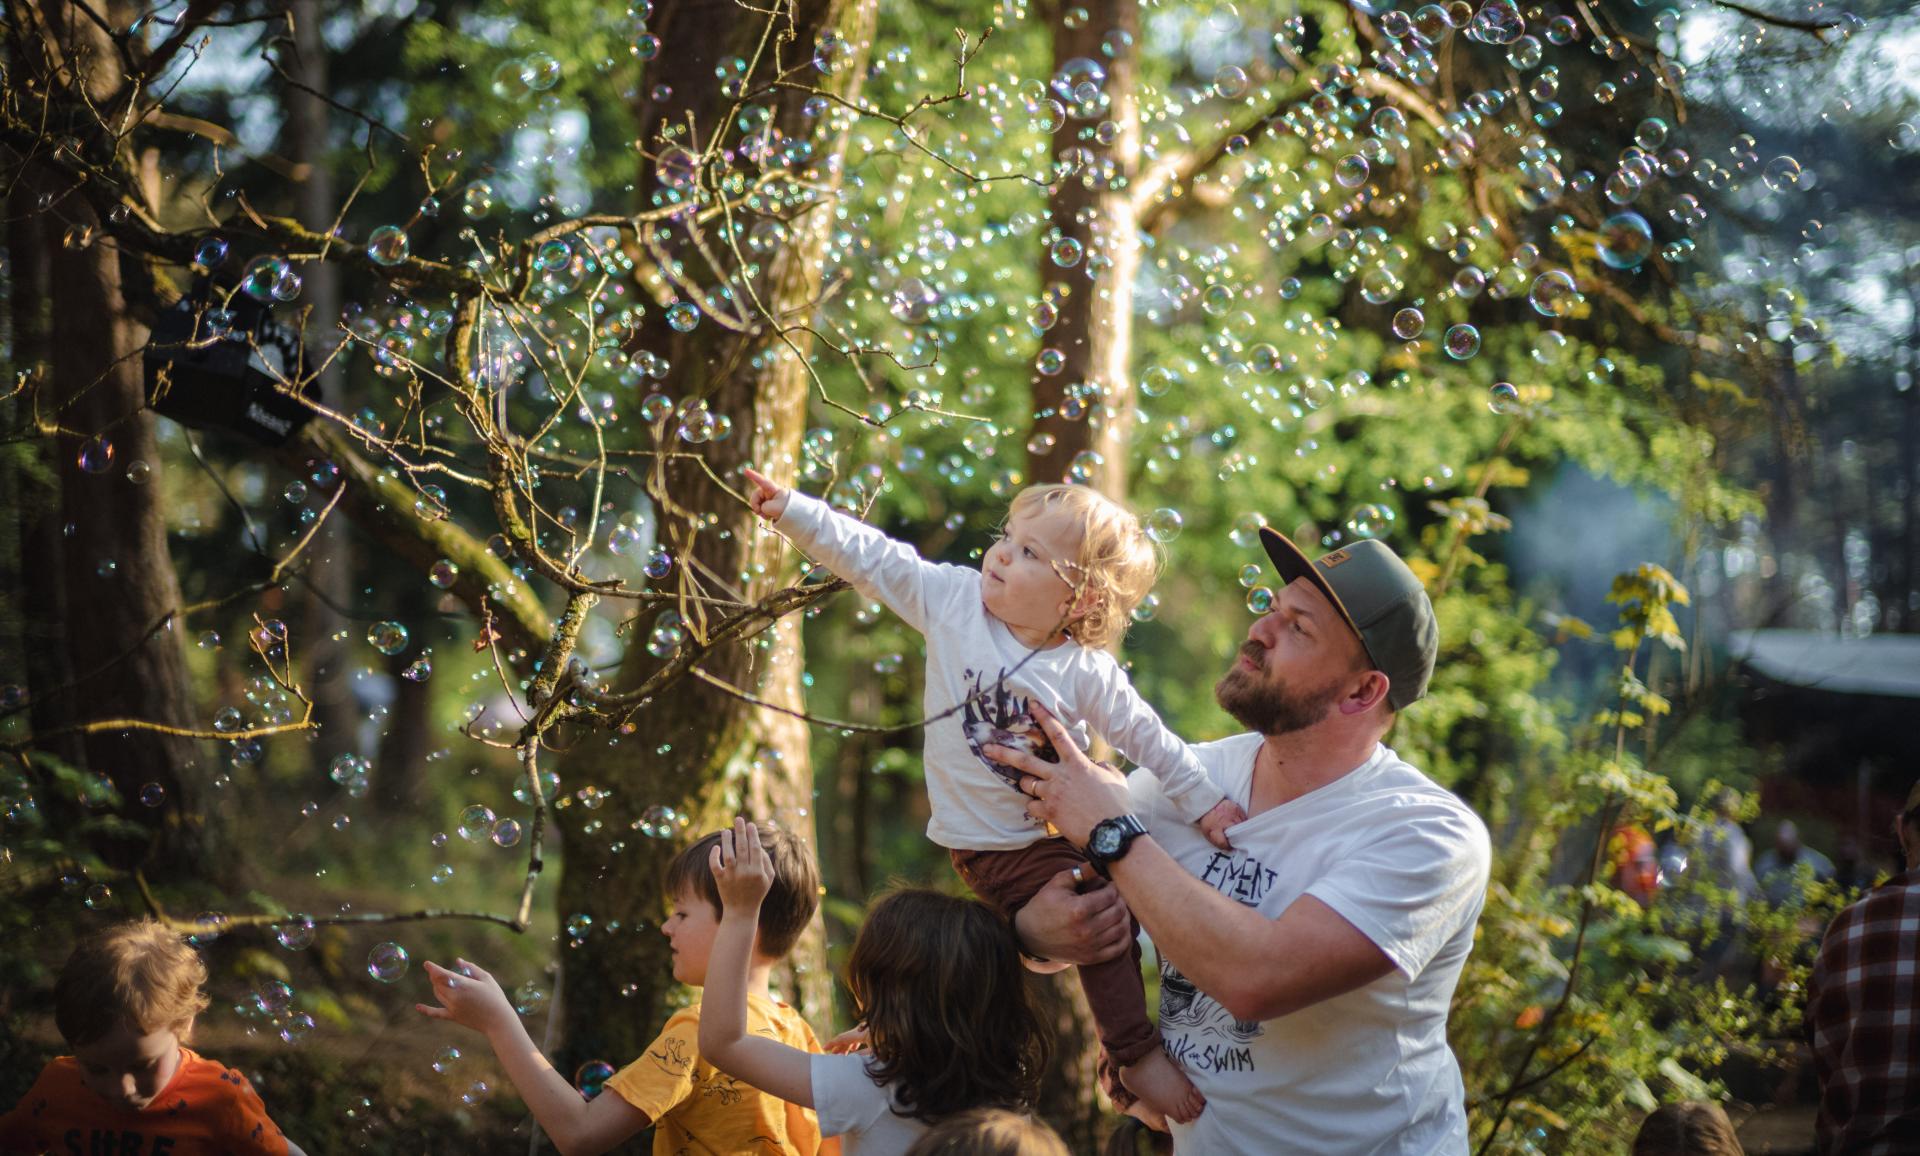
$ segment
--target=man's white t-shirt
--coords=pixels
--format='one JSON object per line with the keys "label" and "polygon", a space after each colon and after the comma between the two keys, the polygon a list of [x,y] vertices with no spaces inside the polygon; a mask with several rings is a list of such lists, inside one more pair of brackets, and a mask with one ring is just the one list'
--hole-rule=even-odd
{"label": "man's white t-shirt", "polygon": [[[1140,816],[1155,840],[1190,874],[1271,920],[1304,895],[1316,897],[1359,929],[1393,961],[1397,969],[1367,986],[1264,1023],[1238,1021],[1179,972],[1179,959],[1162,947],[1160,1027],[1166,1048],[1208,1100],[1194,1124],[1172,1126],[1177,1151],[1192,1153],[1312,1153],[1318,1156],[1425,1156],[1469,1150],[1463,1083],[1445,1034],[1449,1004],[1473,939],[1489,876],[1490,846],[1485,826],[1469,807],[1381,745],[1367,762],[1341,778],[1228,830],[1235,850],[1223,853],[1166,807],[1153,776],[1134,774],[1129,782]],[[1226,796],[1246,808],[1261,735],[1247,734],[1195,747],[1204,767]]]}
{"label": "man's white t-shirt", "polygon": [[823,1137],[841,1136],[843,1156],[902,1156],[930,1127],[917,1119],[897,1114],[889,1091],[873,1081],[866,1068],[870,1055],[856,1054],[814,1054],[809,1063],[815,1110]]}

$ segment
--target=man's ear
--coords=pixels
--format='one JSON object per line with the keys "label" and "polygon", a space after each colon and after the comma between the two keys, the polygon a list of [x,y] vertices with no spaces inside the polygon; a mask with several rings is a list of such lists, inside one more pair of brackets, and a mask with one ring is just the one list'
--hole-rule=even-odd
{"label": "man's ear", "polygon": [[1359,714],[1385,704],[1391,685],[1389,677],[1378,669],[1369,669],[1361,674],[1357,682],[1351,686],[1348,693],[1340,700],[1339,707],[1341,713],[1351,715]]}

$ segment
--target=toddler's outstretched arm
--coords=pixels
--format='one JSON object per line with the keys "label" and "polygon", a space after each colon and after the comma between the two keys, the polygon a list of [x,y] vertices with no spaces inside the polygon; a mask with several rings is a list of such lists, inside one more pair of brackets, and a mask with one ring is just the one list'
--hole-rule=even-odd
{"label": "toddler's outstretched arm", "polygon": [[710,865],[724,909],[713,944],[700,1016],[698,1046],[700,1054],[717,1068],[773,1096],[809,1109],[814,1106],[809,1053],[776,1041],[747,1034],[748,986],[760,908],[774,880],[773,866],[760,841],[756,825],[738,817],[731,831],[724,831],[711,853]]}
{"label": "toddler's outstretched arm", "polygon": [[485,970],[460,958],[454,971],[428,961],[424,965],[440,1005],[416,1004],[417,1011],[431,1018],[454,1022],[483,1034],[536,1119],[563,1156],[596,1156],[636,1134],[651,1123],[650,1117],[611,1091],[587,1101],[535,1046],[497,981]]}

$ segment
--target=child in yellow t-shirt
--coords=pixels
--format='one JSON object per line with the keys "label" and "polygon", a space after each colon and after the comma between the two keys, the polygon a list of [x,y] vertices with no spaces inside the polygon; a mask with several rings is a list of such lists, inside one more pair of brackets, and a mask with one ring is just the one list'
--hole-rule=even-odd
{"label": "child in yellow t-shirt", "polygon": [[[837,1151],[837,1142],[822,1143],[815,1113],[772,1097],[715,1069],[698,1055],[699,1005],[677,1012],[641,1055],[605,1082],[603,1093],[588,1101],[538,1051],[499,985],[487,972],[462,959],[456,970],[425,964],[440,1006],[416,1005],[424,1015],[458,1023],[483,1033],[531,1111],[562,1153],[603,1153],[651,1125],[655,1127],[654,1153],[726,1154],[741,1153],[810,1155]],[[760,832],[781,873],[757,924],[749,993],[749,1031],[813,1053],[822,1050],[814,1034],[793,1008],[769,996],[771,967],[791,950],[816,911],[819,891],[818,869],[808,848],[794,835],[766,826]],[[672,945],[674,978],[691,986],[704,987],[710,953],[723,910],[709,858],[721,835],[716,831],[687,848],[670,865],[666,881],[674,909],[662,929]]]}

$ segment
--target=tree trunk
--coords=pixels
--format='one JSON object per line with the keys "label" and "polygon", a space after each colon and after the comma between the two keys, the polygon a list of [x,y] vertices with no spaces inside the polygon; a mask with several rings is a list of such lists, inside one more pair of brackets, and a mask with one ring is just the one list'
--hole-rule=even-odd
{"label": "tree trunk", "polygon": [[[48,271],[49,351],[41,414],[60,426],[54,445],[62,524],[57,550],[36,569],[64,583],[63,641],[73,700],[61,708],[76,722],[131,718],[184,729],[197,724],[177,622],[163,620],[180,605],[180,591],[167,544],[154,416],[145,407],[140,353],[147,335],[126,312],[118,247],[89,242],[100,235],[100,223],[83,196],[57,195],[40,219],[37,240]],[[125,868],[144,863],[150,875],[201,878],[223,862],[214,855],[216,821],[201,792],[197,765],[204,755],[197,740],[128,727],[85,733],[78,747],[87,766],[110,779],[121,795],[119,814],[153,833],[147,842],[121,841],[99,848],[109,863]],[[40,75],[48,88],[69,80],[97,102],[120,84],[119,55],[96,22],[57,0],[40,5],[44,35],[16,65],[65,72]],[[152,785],[164,792],[164,804],[143,806],[139,796]],[[123,25],[125,13],[114,8],[107,17]]]}
{"label": "tree trunk", "polygon": [[[336,637],[349,625],[342,611],[353,600],[354,541],[346,524],[330,519],[311,543],[300,620],[304,628],[298,652],[304,656],[303,685],[314,703],[317,732],[310,750],[319,782],[334,756],[353,750],[357,713],[349,675],[353,639]],[[329,154],[328,107],[319,96],[288,86],[285,95],[285,156],[297,166],[294,184],[297,218],[303,226],[324,233],[331,228],[338,209]],[[341,311],[341,272],[335,263],[311,261],[305,271],[305,295],[309,308],[303,336],[307,367],[329,364],[320,377],[320,400],[335,411],[343,411],[343,375],[337,363],[327,363],[327,355],[338,342],[337,326]],[[328,50],[321,32],[322,5],[316,0],[288,0],[295,50],[288,62],[289,73],[319,94],[328,92]]]}
{"label": "tree trunk", "polygon": [[[1104,0],[1089,7],[1091,18],[1071,22],[1052,14],[1054,74],[1075,57],[1097,60],[1105,67],[1105,108],[1086,120],[1073,119],[1071,98],[1067,124],[1053,135],[1052,152],[1057,174],[1069,150],[1085,150],[1093,160],[1056,181],[1050,196],[1050,219],[1059,236],[1080,242],[1083,253],[1079,266],[1062,268],[1050,247],[1040,255],[1042,283],[1060,286],[1057,323],[1042,338],[1042,345],[1064,355],[1060,372],[1035,376],[1028,462],[1035,483],[1080,480],[1119,500],[1126,494],[1128,444],[1136,411],[1130,370],[1133,287],[1139,259],[1138,226],[1130,188],[1138,169],[1140,141],[1136,92],[1136,62],[1131,49],[1110,58],[1101,50],[1109,32],[1124,32],[1138,41],[1138,0]],[[1056,1035],[1056,1056],[1042,1089],[1040,1114],[1066,1138],[1071,1151],[1094,1151],[1108,1127],[1095,1075],[1100,1047],[1076,973],[1037,979],[1031,987]],[[1107,119],[1119,130],[1110,144],[1102,144],[1090,129]],[[1088,451],[1098,457],[1075,469],[1075,457]]]}
{"label": "tree trunk", "polygon": [[[1071,60],[1084,57],[1104,64],[1106,107],[1086,120],[1074,119],[1071,99],[1067,123],[1051,137],[1056,175],[1070,150],[1093,160],[1057,181],[1050,195],[1050,221],[1060,237],[1078,241],[1083,253],[1077,266],[1061,267],[1051,246],[1040,255],[1042,284],[1059,290],[1057,323],[1042,336],[1042,346],[1062,353],[1065,362],[1057,373],[1036,375],[1033,390],[1035,419],[1028,445],[1029,472],[1034,483],[1065,481],[1078,455],[1091,450],[1100,462],[1074,476],[1117,498],[1125,494],[1127,444],[1136,411],[1130,372],[1133,289],[1139,260],[1138,230],[1130,187],[1138,171],[1140,140],[1136,94],[1136,62],[1131,49],[1109,58],[1101,48],[1109,31],[1138,37],[1138,0],[1105,0],[1090,7],[1092,18],[1069,22],[1057,11],[1052,15],[1055,76]],[[1102,144],[1091,130],[1106,119],[1119,130],[1110,144]]]}
{"label": "tree trunk", "polygon": [[[562,763],[563,795],[594,785],[612,794],[594,810],[574,801],[555,814],[566,841],[558,900],[561,916],[590,915],[593,929],[564,954],[562,1071],[590,1058],[624,1061],[638,1055],[661,1023],[673,982],[665,942],[655,929],[665,910],[662,882],[666,865],[687,840],[743,813],[773,821],[813,841],[812,782],[806,723],[747,704],[692,678],[658,695],[633,717],[631,731],[610,742],[582,742]],[[663,390],[677,399],[704,398],[710,412],[732,420],[733,435],[700,448],[715,474],[732,480],[746,462],[791,481],[805,419],[811,339],[796,332],[797,357],[760,321],[740,334],[705,316],[694,331],[676,334],[650,309],[640,344],[671,358]],[[784,544],[698,468],[668,461],[654,487],[662,540],[675,550],[677,579],[713,590],[710,573],[754,601],[782,585]],[[651,152],[661,123],[685,124],[689,113],[704,134],[726,110],[714,81],[714,63],[735,53],[750,58],[762,26],[729,0],[687,0],[657,5],[650,25],[665,43],[642,86],[666,85],[673,93],[666,106],[643,105],[645,139]],[[790,615],[756,641],[711,652],[700,667],[725,682],[792,709],[802,705],[799,621]],[[803,319],[818,296],[831,215],[823,203],[790,222],[791,232],[755,283],[762,302],[785,323]],[[802,0],[794,14],[795,39],[781,47],[787,68],[807,60],[819,32],[836,28],[858,51],[854,60],[821,82],[850,97],[858,89],[875,0]],[[816,1024],[825,1024],[832,1005],[819,921],[776,978],[776,986]],[[809,131],[799,107],[808,93],[784,89],[772,98],[775,124],[792,137]],[[668,807],[689,820],[679,838],[647,837],[640,820],[652,807]],[[629,647],[617,685],[634,686],[659,665],[642,644]],[[816,141],[819,180],[838,185],[837,141]],[[670,253],[686,252],[689,271],[700,266],[676,224],[659,238]],[[639,188],[643,200],[657,187],[650,163]],[[633,625],[636,644],[647,638],[651,617]],[[703,516],[697,534],[674,508]],[[771,74],[771,61],[762,61],[756,80]]]}

